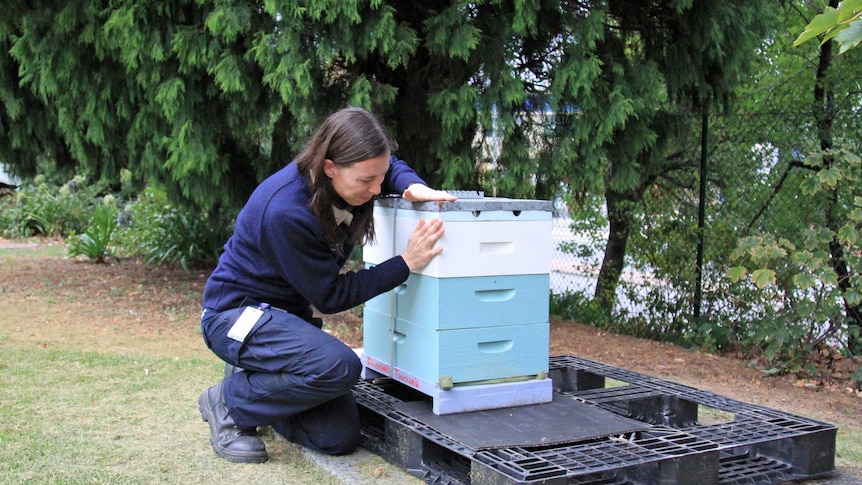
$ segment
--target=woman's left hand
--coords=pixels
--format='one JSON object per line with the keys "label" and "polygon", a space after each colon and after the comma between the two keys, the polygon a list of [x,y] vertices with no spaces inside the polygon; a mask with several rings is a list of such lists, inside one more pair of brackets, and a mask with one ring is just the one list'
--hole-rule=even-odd
{"label": "woman's left hand", "polygon": [[404,199],[411,202],[430,201],[453,201],[457,200],[457,197],[444,191],[434,189],[422,184],[412,184],[403,192],[402,197]]}

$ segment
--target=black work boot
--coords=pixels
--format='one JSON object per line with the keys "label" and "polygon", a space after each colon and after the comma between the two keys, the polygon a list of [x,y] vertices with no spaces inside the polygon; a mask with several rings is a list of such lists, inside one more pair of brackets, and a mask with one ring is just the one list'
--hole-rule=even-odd
{"label": "black work boot", "polygon": [[[224,377],[227,378],[234,374],[244,372],[246,371],[242,368],[232,364],[226,363],[224,369]],[[246,436],[258,436],[257,428],[251,428],[243,431]]]}
{"label": "black work boot", "polygon": [[[234,374],[244,372],[246,371],[242,368],[228,363],[226,363],[224,369],[224,377],[227,378]],[[250,436],[258,436],[257,429],[252,427],[251,429],[243,430],[245,435]]]}
{"label": "black work boot", "polygon": [[223,382],[204,391],[199,398],[199,407],[203,420],[209,423],[211,434],[211,443],[216,454],[232,462],[241,463],[264,463],[268,458],[265,445],[261,439],[257,437],[256,429],[244,430],[237,428],[225,405],[222,392]]}

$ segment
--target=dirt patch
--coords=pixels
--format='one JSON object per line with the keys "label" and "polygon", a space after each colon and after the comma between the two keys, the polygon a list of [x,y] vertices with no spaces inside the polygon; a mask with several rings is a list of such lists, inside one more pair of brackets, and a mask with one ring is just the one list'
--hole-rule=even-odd
{"label": "dirt patch", "polygon": [[553,319],[551,327],[551,355],[574,355],[692,386],[742,401],[761,405],[841,425],[857,425],[862,406],[862,400],[853,389],[836,386],[826,386],[819,382],[796,379],[792,376],[767,376],[752,362],[695,351],[672,345],[625,336],[609,334],[590,326]]}
{"label": "dirt patch", "polygon": [[36,242],[18,242],[0,239],[0,249],[32,249],[40,246],[40,244]]}
{"label": "dirt patch", "polygon": [[[41,319],[57,326],[75,327],[100,337],[102,348],[107,343],[123,348],[138,348],[141,344],[157,339],[159,348],[169,349],[176,345],[186,348],[202,347],[199,328],[200,295],[209,272],[205,270],[186,272],[180,269],[150,266],[135,260],[99,265],[57,257],[30,257],[16,251],[16,256],[4,262],[0,275],[0,298],[16,300],[21,306],[19,312],[38,309]],[[590,326],[552,318],[550,355],[574,355],[658,377],[665,378],[735,398],[839,424],[856,423],[862,410],[862,399],[848,387],[799,380],[792,376],[766,376],[751,362],[694,351],[667,344],[607,333]],[[358,312],[349,311],[324,317],[327,329],[350,346],[362,347],[362,320]],[[28,325],[28,332],[38,332],[40,327]]]}

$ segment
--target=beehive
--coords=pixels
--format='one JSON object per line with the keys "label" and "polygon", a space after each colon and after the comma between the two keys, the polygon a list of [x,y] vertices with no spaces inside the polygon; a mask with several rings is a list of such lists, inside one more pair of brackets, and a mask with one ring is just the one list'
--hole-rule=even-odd
{"label": "beehive", "polygon": [[404,284],[367,302],[364,311],[364,361],[366,373],[381,374],[396,379],[434,398],[434,412],[439,414],[550,401],[552,393],[550,381],[546,378],[549,343],[548,303],[551,250],[551,203],[547,201],[476,197],[450,202],[411,203],[400,199],[382,199],[374,206],[376,241],[364,247],[363,258],[367,266],[378,264],[404,251],[408,238],[421,219],[443,219],[445,233],[438,243],[444,250],[428,266],[411,274]]}

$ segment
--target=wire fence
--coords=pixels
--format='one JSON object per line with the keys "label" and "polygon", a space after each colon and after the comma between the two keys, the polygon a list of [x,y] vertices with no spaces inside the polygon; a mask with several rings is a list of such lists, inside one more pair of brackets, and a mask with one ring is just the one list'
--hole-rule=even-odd
{"label": "wire fence", "polygon": [[[699,323],[693,321],[698,274],[696,260],[699,237],[703,236],[703,263],[701,269],[702,298],[700,302],[703,319],[731,328],[745,321],[761,321],[776,308],[792,304],[793,296],[757,294],[751,285],[733,284],[728,277],[728,268],[737,263],[730,257],[743,237],[760,234],[786,239],[801,248],[805,229],[823,225],[824,218],[836,200],[804,194],[801,185],[812,172],[803,165],[807,156],[819,150],[819,140],[810,127],[810,113],[771,113],[755,115],[714,116],[710,120],[706,179],[706,221],[702,232],[698,230],[698,196],[696,184],[683,188],[657,190],[658,196],[646,196],[638,210],[640,223],[629,238],[625,269],[621,275],[612,312],[626,319],[643,321],[648,329],[639,333],[652,337],[657,333],[675,333],[680,337]],[[550,282],[554,295],[581,294],[579,302],[590,301],[596,289],[607,232],[588,234],[571,230],[574,223],[565,207],[555,212],[553,223],[554,252]],[[691,161],[689,175],[699,179],[696,168],[700,155],[700,144],[695,142],[685,155]],[[701,120],[693,118],[691,125],[699,128]],[[850,197],[859,191],[851,186]],[[836,130],[836,141],[842,138]],[[664,205],[656,201],[664,197]]]}

